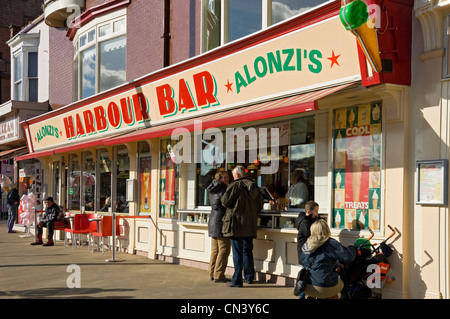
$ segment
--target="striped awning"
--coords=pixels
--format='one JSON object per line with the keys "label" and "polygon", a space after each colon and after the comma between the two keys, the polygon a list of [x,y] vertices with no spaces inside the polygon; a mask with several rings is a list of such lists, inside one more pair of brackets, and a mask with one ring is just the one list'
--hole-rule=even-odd
{"label": "striped awning", "polygon": [[23,154],[26,153],[26,146],[22,146],[20,147],[3,151],[0,152],[0,160],[2,160],[15,157]]}

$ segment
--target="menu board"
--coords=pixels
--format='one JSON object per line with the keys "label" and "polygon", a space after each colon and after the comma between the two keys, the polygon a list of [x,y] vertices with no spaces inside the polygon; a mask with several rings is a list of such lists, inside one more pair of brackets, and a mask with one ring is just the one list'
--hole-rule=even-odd
{"label": "menu board", "polygon": [[333,136],[334,147],[333,186],[333,227],[358,230],[370,228],[378,231],[380,226],[381,190],[381,134],[382,130],[381,113],[381,102],[376,103],[364,104],[335,110]]}
{"label": "menu board", "polygon": [[417,177],[418,183],[417,203],[424,205],[447,205],[447,176],[448,160],[444,159],[438,160],[417,161]]}

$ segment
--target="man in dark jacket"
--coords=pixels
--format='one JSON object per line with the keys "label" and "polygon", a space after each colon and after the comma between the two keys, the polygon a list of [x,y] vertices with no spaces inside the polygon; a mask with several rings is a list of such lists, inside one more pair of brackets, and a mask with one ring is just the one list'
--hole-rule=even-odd
{"label": "man in dark jacket", "polygon": [[257,235],[257,214],[261,211],[263,203],[262,195],[257,185],[251,180],[245,177],[245,169],[241,166],[236,166],[232,172],[234,180],[229,186],[222,198],[222,203],[226,210],[223,220],[223,226],[222,231],[224,237],[230,237],[233,252],[234,272],[231,282],[226,283],[230,287],[242,287],[242,271],[244,271],[244,277],[247,283],[252,283],[254,279],[253,240]]}
{"label": "man in dark jacket", "polygon": [[215,174],[215,178],[207,188],[211,207],[211,211],[208,222],[208,229],[209,237],[211,237],[211,252],[209,268],[210,279],[216,282],[225,282],[229,281],[225,278],[225,273],[231,248],[231,242],[229,237],[224,237],[222,231],[223,222],[222,220],[225,214],[225,208],[222,204],[221,199],[226,190],[229,183],[229,176],[227,171],[219,171]]}
{"label": "man in dark jacket", "polygon": [[308,201],[305,205],[305,212],[300,212],[296,220],[296,227],[298,230],[297,242],[297,246],[298,258],[299,264],[301,264],[302,246],[307,240],[310,236],[310,227],[316,220],[320,219],[319,214],[319,206],[316,202],[312,201]]}
{"label": "man in dark jacket", "polygon": [[17,218],[18,210],[18,206],[20,202],[20,197],[17,189],[13,183],[10,190],[7,195],[7,199],[8,219],[7,223],[8,233],[13,233],[16,231],[13,231],[13,227]]}
{"label": "man in dark jacket", "polygon": [[[45,213],[43,218],[37,225],[37,237],[38,237],[36,242],[31,243],[31,245],[35,245],[52,246],[54,245],[53,238],[54,226],[54,222],[58,219],[60,211],[59,207],[53,201],[53,197],[47,197],[45,201],[46,206]],[[42,239],[43,227],[46,227],[48,230],[48,242],[44,245]]]}

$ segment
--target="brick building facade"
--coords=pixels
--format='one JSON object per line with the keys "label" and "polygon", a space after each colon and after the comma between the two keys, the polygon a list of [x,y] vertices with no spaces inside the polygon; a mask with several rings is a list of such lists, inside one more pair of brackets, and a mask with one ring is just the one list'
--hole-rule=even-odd
{"label": "brick building facade", "polygon": [[8,40],[25,26],[36,18],[42,14],[42,0],[3,0],[0,9],[0,82],[1,88],[0,105],[4,102],[10,100],[10,49],[6,42]]}

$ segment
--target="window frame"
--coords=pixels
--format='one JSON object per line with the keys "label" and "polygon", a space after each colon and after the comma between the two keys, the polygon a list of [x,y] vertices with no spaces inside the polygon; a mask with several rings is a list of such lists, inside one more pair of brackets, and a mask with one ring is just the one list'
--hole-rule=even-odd
{"label": "window frame", "polygon": [[96,175],[95,202],[95,206],[97,211],[101,211],[105,203],[101,203],[101,191],[104,191],[108,189],[107,187],[103,188],[102,182],[102,178],[101,173],[109,173],[106,171],[102,171],[101,165],[104,165],[103,160],[107,161],[102,158],[103,154],[107,155],[107,159],[109,162],[110,175],[109,180],[109,195],[107,191],[106,192],[105,201],[108,197],[110,198],[111,202],[111,211],[112,213],[113,180],[114,179],[113,174],[113,154],[107,148],[104,147],[95,149],[96,167],[95,173]]}
{"label": "window frame", "polygon": [[[280,156],[290,158],[287,164],[286,191],[288,191],[290,183],[290,179],[292,170],[292,162],[291,147],[302,145],[309,145],[314,144],[314,163],[313,170],[309,169],[309,175],[313,171],[312,178],[308,180],[311,183],[313,190],[312,194],[315,195],[316,180],[315,182],[317,166],[316,162],[317,160],[317,142],[311,143],[293,143],[291,137],[292,124],[296,121],[304,121],[307,126],[308,121],[312,121],[314,126],[314,139],[316,134],[317,121],[318,121],[316,114],[304,114],[293,118],[275,119],[277,118],[269,119],[262,123],[252,124],[241,126],[245,130],[252,127],[256,129],[263,128],[268,128],[268,134],[270,134],[270,128],[280,125],[287,124],[288,126],[289,134],[287,144],[279,145]],[[194,179],[195,186],[194,199],[187,205],[194,207],[195,210],[207,210],[211,209],[211,205],[198,205],[198,201],[200,189],[198,181],[198,176],[197,172],[199,163],[195,163],[195,181]],[[217,167],[225,166],[225,170],[231,174],[231,170],[227,169],[229,164],[226,157],[226,148],[227,142],[225,129],[221,129],[224,139],[223,141],[225,150],[224,155],[224,162]],[[303,211],[304,207],[294,207],[288,202],[287,207],[289,212],[296,212]],[[249,154],[248,143],[247,141],[245,150],[246,158]],[[235,163],[238,165],[244,165],[246,168],[250,163],[241,164],[243,163]],[[285,147],[287,153],[282,152],[283,147]],[[232,181],[232,177],[230,174],[230,182]],[[280,166],[279,171],[282,169]],[[258,160],[259,158],[259,152],[258,154]],[[283,196],[285,197],[287,193]]]}
{"label": "window frame", "polygon": [[[383,230],[383,225],[385,216],[384,201],[386,196],[384,187],[385,177],[385,144],[386,122],[383,100],[374,100],[366,103],[359,103],[335,108],[331,111],[330,122],[332,149],[331,174],[331,181],[329,225],[332,230],[356,232],[357,231],[368,231],[367,227],[359,223],[361,213],[368,220],[367,224],[373,231],[377,233]],[[366,172],[367,185],[365,185],[368,200],[367,208],[342,207],[336,206],[336,191],[342,191],[340,197],[345,198],[345,182],[346,177],[342,173],[349,174],[353,173],[352,170],[348,170],[346,165],[347,159],[343,158],[345,165],[342,167],[337,158],[337,153],[341,152],[339,148],[346,152],[352,147],[346,144],[343,148],[341,142],[338,142],[337,132],[348,129],[346,123],[341,124],[345,126],[337,127],[337,112],[347,112],[351,109],[369,108],[371,118],[373,110],[378,106],[379,110],[379,119],[369,120],[369,124],[359,124],[355,127],[370,126],[370,134],[366,135],[370,140],[369,144],[365,143],[364,146],[369,148],[369,152],[365,157],[369,163],[364,165],[368,167],[366,170],[361,170],[361,173]],[[378,196],[377,203],[375,209],[373,207],[372,196],[375,192]],[[350,213],[352,216],[352,227],[348,229],[348,222],[347,218]],[[337,173],[341,173],[341,178],[344,178],[338,187],[337,183]],[[336,226],[336,216],[341,214],[340,221],[343,225]],[[372,227],[370,224],[370,219],[379,221],[376,226],[372,223]],[[378,155],[372,157],[372,147],[375,153],[375,147]],[[349,137],[345,136],[341,139],[352,138],[358,138],[354,135]],[[373,180],[372,174],[379,176]],[[359,196],[363,193],[362,184]],[[376,137],[377,142],[372,143],[374,137]],[[364,200],[359,200],[358,203],[364,203]],[[378,218],[369,218],[377,215]],[[344,198],[344,204],[348,201]]]}
{"label": "window frame", "polygon": [[[73,102],[81,100],[102,92],[100,82],[100,53],[101,43],[124,36],[127,37],[127,18],[126,9],[121,9],[117,11],[97,18],[83,26],[79,30],[73,40],[74,51],[73,60]],[[83,97],[82,92],[83,88],[82,83],[83,76],[81,71],[82,61],[82,54],[93,47],[95,47],[95,77],[94,82],[95,94]],[[124,20],[124,29],[114,33],[114,23],[123,20]],[[107,26],[110,25],[109,34],[100,36],[100,28]],[[89,41],[89,34],[95,30],[94,40]],[[86,43],[81,43],[83,39],[86,39]],[[126,83],[126,77],[123,82]]]}
{"label": "window frame", "polygon": [[[12,53],[12,75],[11,73],[12,80],[12,100],[21,101],[29,101],[30,95],[30,79],[37,81],[38,85],[36,100],[35,102],[39,102],[39,51],[37,46],[31,46],[23,45]],[[29,77],[29,53],[36,53],[37,57],[36,61],[37,65],[36,76],[34,77]],[[19,74],[16,74],[16,68],[19,64],[21,68],[19,71]],[[20,61],[17,60],[19,56],[22,57]],[[16,89],[20,84],[21,86],[19,90]],[[21,78],[18,78],[20,73]]]}
{"label": "window frame", "polygon": [[[272,0],[262,0],[261,25],[261,29],[255,32],[229,42],[228,26],[229,14],[229,0],[217,0],[221,1],[220,8],[220,41],[219,46],[209,49],[207,47],[207,38],[206,34],[207,30],[207,19],[206,14],[208,6],[208,0],[202,0],[201,19],[201,50],[203,53],[217,48],[222,46],[230,42],[236,41],[243,38],[266,29],[271,26],[276,24],[281,23],[289,19],[298,15],[298,14],[286,19],[276,23],[272,24]],[[323,6],[327,4],[333,0],[325,0],[325,2],[312,8],[300,13],[300,15],[318,7]]]}

